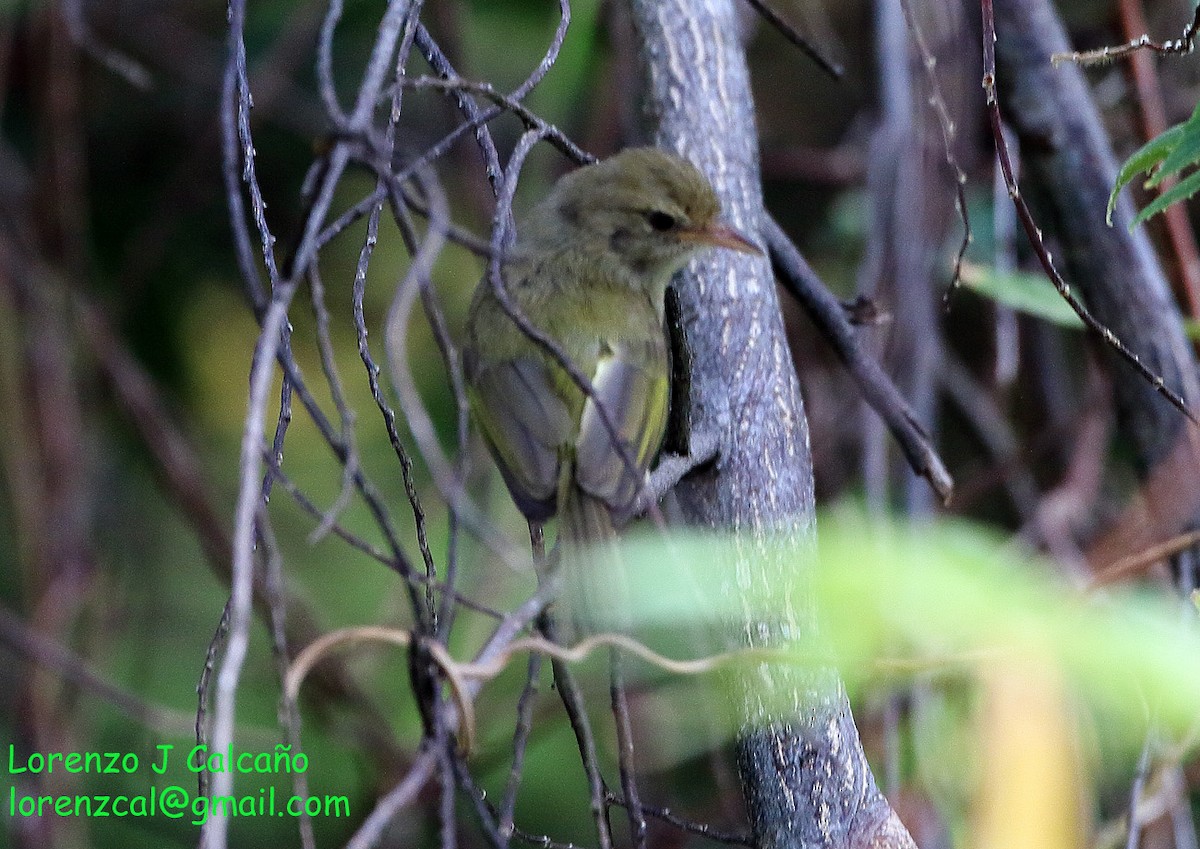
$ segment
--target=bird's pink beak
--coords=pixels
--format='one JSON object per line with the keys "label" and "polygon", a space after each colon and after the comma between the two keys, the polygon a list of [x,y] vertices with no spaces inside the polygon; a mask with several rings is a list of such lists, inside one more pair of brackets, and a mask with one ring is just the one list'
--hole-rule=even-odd
{"label": "bird's pink beak", "polygon": [[731,227],[718,223],[714,223],[706,227],[679,231],[679,235],[681,239],[703,245],[727,248],[749,254],[759,255],[763,253],[761,249],[746,237]]}

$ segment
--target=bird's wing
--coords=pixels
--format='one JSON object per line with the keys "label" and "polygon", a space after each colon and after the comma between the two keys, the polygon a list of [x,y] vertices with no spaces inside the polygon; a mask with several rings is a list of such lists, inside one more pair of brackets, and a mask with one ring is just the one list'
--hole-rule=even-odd
{"label": "bird's wing", "polygon": [[[669,368],[665,340],[658,336],[614,345],[602,351],[592,376],[597,398],[585,401],[575,448],[575,479],[582,490],[619,512],[631,507],[646,472],[661,442],[666,426],[669,402]],[[626,462],[596,409],[597,400],[603,406],[633,466]]]}
{"label": "bird's wing", "polygon": [[531,519],[544,520],[554,513],[560,461],[564,447],[569,446],[575,430],[572,414],[561,395],[555,389],[555,383],[546,365],[537,359],[519,357],[483,365],[474,375],[470,390],[472,405],[482,430],[514,499],[523,513]]}

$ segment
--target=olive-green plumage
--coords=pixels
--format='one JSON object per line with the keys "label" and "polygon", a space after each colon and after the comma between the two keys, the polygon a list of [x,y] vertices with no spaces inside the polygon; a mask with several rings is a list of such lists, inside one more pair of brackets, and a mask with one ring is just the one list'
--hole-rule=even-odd
{"label": "olive-green plumage", "polygon": [[504,258],[501,275],[512,301],[531,323],[557,342],[565,354],[592,383],[633,462],[633,469],[622,457],[590,400],[551,356],[528,338],[503,309],[487,277],[478,285],[469,314],[465,366],[473,410],[517,505],[530,520],[543,521],[558,512],[563,517],[559,537],[566,548],[612,534],[612,517],[630,508],[663,437],[668,415],[670,362],[663,315],[665,290],[671,278],[698,250],[711,245],[756,252],[754,245],[718,222],[719,204],[711,185],[691,163],[654,148],[635,148],[566,175],[517,227],[517,241]]}

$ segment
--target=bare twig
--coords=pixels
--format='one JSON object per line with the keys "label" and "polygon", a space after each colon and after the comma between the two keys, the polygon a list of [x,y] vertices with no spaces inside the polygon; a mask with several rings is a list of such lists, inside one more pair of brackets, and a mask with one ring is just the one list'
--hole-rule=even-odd
{"label": "bare twig", "polygon": [[955,186],[955,206],[963,228],[963,236],[955,256],[952,274],[946,297],[960,284],[963,260],[973,239],[965,192],[967,177],[954,152],[957,128],[945,100],[937,71],[936,58],[927,44],[923,30],[914,17],[909,0],[901,0],[900,4],[907,27],[912,36],[924,70],[929,91],[929,103],[935,113],[942,136],[945,161],[954,176]]}
{"label": "bare twig", "polygon": [[339,127],[345,126],[347,120],[339,101],[334,80],[333,40],[335,31],[343,12],[343,0],[330,0],[320,31],[317,44],[317,74],[318,88],[328,117]]}
{"label": "bare twig", "polygon": [[[341,539],[352,547],[385,566],[403,575],[403,571],[392,558],[357,535],[352,533],[339,524],[335,523],[330,528],[331,533]],[[272,466],[272,472],[281,486],[295,501],[301,509],[319,522],[326,516],[285,473],[276,466]],[[434,585],[438,592],[450,596],[455,604],[495,619],[503,619],[506,614],[451,589],[446,583],[434,581]],[[428,581],[427,576],[414,572],[410,578],[423,584]],[[274,460],[267,455],[266,460],[269,465]]]}
{"label": "bare twig", "polygon": [[340,436],[347,449],[347,459],[343,466],[342,484],[339,495],[332,507],[324,513],[318,525],[309,535],[309,543],[313,544],[322,539],[331,531],[338,518],[350,504],[354,493],[354,479],[360,463],[354,431],[355,415],[348,405],[336,363],[334,350],[329,330],[330,316],[325,300],[324,286],[318,270],[316,265],[309,270],[309,286],[314,313],[316,317],[316,333],[322,368],[340,419]]}
{"label": "bare twig", "polygon": [[[441,834],[440,849],[456,849],[457,843],[456,800],[456,787],[465,771],[465,764],[458,758],[442,713],[439,711],[435,713],[435,743],[437,747],[441,784],[439,802],[439,827]],[[485,831],[493,828],[490,821],[485,821]]]}
{"label": "bare twig", "polygon": [[834,79],[841,79],[844,74],[844,70],[840,64],[834,62],[826,57],[806,38],[780,15],[767,0],[746,0],[750,5],[772,26],[790,42],[816,63],[824,72]]}
{"label": "bare twig", "polygon": [[91,30],[85,18],[82,0],[62,0],[61,6],[64,19],[71,38],[83,51],[134,87],[147,92],[153,85],[153,80],[148,70],[140,63],[123,53],[102,43]]}
{"label": "bare twig", "polygon": [[[583,695],[569,668],[561,660],[553,659],[552,664],[554,680],[570,724],[575,736],[580,757],[587,779],[591,801],[591,811],[595,826],[600,849],[613,849],[612,830],[608,815],[607,790],[599,765],[595,739],[587,713]],[[543,617],[541,628],[549,640],[554,641],[553,625],[549,617]]]}
{"label": "bare twig", "polygon": [[56,641],[36,632],[7,608],[0,606],[0,641],[13,652],[55,673],[83,690],[112,705],[136,722],[157,733],[168,735],[187,735],[191,721],[189,716],[145,701],[140,697],[117,686],[91,669],[83,659]]}
{"label": "bare twig", "polygon": [[[472,803],[487,835],[494,845],[503,846],[505,841],[493,824],[497,821],[498,815],[494,805],[488,800],[485,792],[472,777],[461,757],[457,757],[454,762],[460,786]],[[543,849],[582,849],[577,844],[557,841],[546,835],[536,835],[514,827],[512,836],[524,843]]]}
{"label": "bare twig", "polygon": [[1165,560],[1200,543],[1200,531],[1189,531],[1139,552],[1122,558],[1111,564],[1104,566],[1092,579],[1089,589],[1094,589],[1136,576],[1155,564]]}
{"label": "bare twig", "polygon": [[[273,366],[283,344],[288,308],[296,290],[295,278],[282,279],[274,259],[274,239],[265,217],[265,204],[253,170],[254,151],[249,120],[251,99],[247,74],[244,36],[245,0],[230,0],[230,71],[237,97],[227,97],[227,106],[236,106],[242,175],[250,193],[252,210],[262,243],[262,252],[272,286],[271,302],[261,317],[262,330],[255,351],[248,408],[243,431],[239,465],[240,477],[233,546],[233,571],[229,609],[230,628],[225,655],[219,672],[212,737],[213,745],[222,749],[233,745],[236,693],[248,647],[253,578],[253,549],[256,507],[261,500],[262,487],[254,485],[260,469],[266,398],[273,376]],[[365,127],[371,118],[373,108],[396,45],[407,4],[394,0],[385,12],[349,125],[352,130]],[[334,146],[322,185],[310,210],[292,267],[302,274],[315,255],[314,240],[350,153],[342,146]],[[229,815],[221,808],[205,824],[203,834],[210,849],[225,849]],[[225,771],[216,775],[212,790],[218,795],[231,795],[234,775]],[[226,169],[229,174],[235,165],[227,160]],[[227,153],[239,153],[227,146]]]}
{"label": "bare twig", "polygon": [[378,844],[386,828],[399,811],[411,804],[433,775],[438,763],[438,754],[432,741],[427,740],[405,777],[388,792],[376,805],[347,843],[345,849],[371,849]]}
{"label": "bare twig", "polygon": [[532,712],[537,691],[537,685],[541,670],[542,658],[541,654],[531,654],[529,659],[525,684],[517,704],[517,717],[512,748],[513,756],[507,781],[499,810],[498,831],[503,842],[507,842],[515,830],[514,820],[516,801],[523,772],[524,759],[532,726]]}
{"label": "bare twig", "polygon": [[[498,153],[486,123],[503,111],[497,108],[494,115],[489,117],[481,111],[476,101],[464,92],[455,92],[455,98],[467,121],[450,133],[440,142],[413,161],[411,165],[431,161],[445,154],[457,140],[470,131],[475,131],[477,143],[483,159],[487,179],[494,194],[499,195],[503,172]],[[459,79],[458,74],[425,27],[419,26],[416,34],[418,47],[435,72],[448,79]]]}
{"label": "bare twig", "polygon": [[627,801],[626,809],[629,817],[629,823],[634,845],[638,849],[647,849],[647,824],[643,811],[635,771],[633,734],[621,656],[617,648],[611,648],[610,653],[610,691],[612,710],[615,719],[618,750],[619,775],[624,797]]}
{"label": "bare twig", "polygon": [[[695,822],[678,815],[668,808],[642,804],[641,809],[643,814],[669,824],[683,831],[701,836],[718,843],[750,847],[754,845],[751,835],[725,832],[713,828],[705,823]],[[609,789],[608,796],[611,805],[627,806],[626,800]]]}
{"label": "bare twig", "polygon": [[[418,545],[425,566],[426,578],[433,579],[436,573],[432,554],[427,541],[424,512],[415,484],[412,461],[400,438],[395,411],[384,397],[379,379],[380,368],[375,362],[369,346],[364,303],[365,298],[367,269],[378,238],[378,230],[382,207],[382,201],[372,209],[368,218],[367,235],[358,257],[353,284],[353,313],[359,354],[365,368],[371,393],[382,416],[390,443],[399,463],[405,490],[417,527]],[[410,599],[417,621],[429,627],[432,613],[415,592],[415,587],[409,586]]]}
{"label": "bare twig", "polygon": [[[285,680],[290,656],[286,627],[287,621],[286,597],[281,553],[265,506],[260,506],[258,518],[259,537],[265,552],[265,594],[269,611],[269,626],[277,675],[281,683]],[[295,701],[281,700],[279,707],[279,721],[285,731],[289,745],[293,753],[302,751],[299,713]],[[302,849],[315,849],[312,816],[304,808],[298,822]],[[295,796],[307,799],[309,790],[307,772],[295,771],[292,775],[292,791]]]}
{"label": "bare twig", "polygon": [[1143,827],[1147,822],[1139,815],[1143,795],[1150,768],[1150,760],[1154,734],[1152,728],[1146,734],[1133,781],[1130,788],[1129,795],[1128,833],[1126,838],[1125,849],[1138,849]]}
{"label": "bare twig", "polygon": [[[520,118],[527,128],[544,131],[544,138],[577,164],[586,164],[595,161],[595,157],[581,148],[562,131],[552,124],[548,123],[525,106],[518,98],[500,93],[490,83],[466,81],[460,78],[446,79],[421,77],[405,82],[414,89],[433,89],[445,92],[463,91],[480,95]],[[412,172],[418,164],[423,164],[424,157],[402,171],[400,177]],[[484,113],[497,117],[502,111]]]}
{"label": "bare twig", "polygon": [[1054,53],[1050,60],[1056,65],[1066,62],[1072,62],[1082,65],[1102,64],[1142,50],[1149,50],[1162,55],[1188,55],[1194,50],[1197,31],[1200,26],[1200,5],[1197,5],[1192,20],[1186,25],[1180,38],[1159,43],[1152,40],[1148,34],[1143,34],[1122,45],[1105,47],[1090,51]]}
{"label": "bare twig", "polygon": [[868,403],[885,421],[915,472],[925,478],[944,503],[948,502],[953,492],[953,481],[920,422],[878,364],[863,349],[839,302],[821,283],[792,242],[774,220],[765,215],[762,228],[773,266],[781,283],[802,305],[855,379]]}
{"label": "bare twig", "polygon": [[[291,285],[280,289],[265,316],[251,375],[251,388],[240,453],[240,478],[234,536],[234,557],[229,608],[229,634],[224,657],[217,678],[216,704],[212,728],[212,744],[217,751],[222,751],[233,745],[237,688],[249,646],[253,575],[253,547],[256,511],[261,499],[259,476],[261,443],[263,438],[266,401],[273,375],[273,364],[286,318],[286,307],[295,287]],[[206,839],[213,849],[225,849],[227,834],[227,813],[223,810],[216,810],[205,826]],[[214,778],[212,788],[214,795],[231,795],[233,790],[233,774],[221,771]]]}

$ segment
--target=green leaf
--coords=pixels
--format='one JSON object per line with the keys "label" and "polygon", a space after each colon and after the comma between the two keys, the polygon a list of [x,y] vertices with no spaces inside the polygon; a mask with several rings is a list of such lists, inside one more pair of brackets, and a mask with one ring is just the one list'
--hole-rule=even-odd
{"label": "green leaf", "polygon": [[1148,142],[1132,154],[1122,166],[1110,195],[1106,212],[1106,221],[1111,226],[1111,216],[1116,204],[1120,190],[1131,181],[1138,173],[1148,172],[1157,164],[1165,159],[1179,144],[1184,135],[1184,125],[1176,125]]}
{"label": "green leaf", "polygon": [[1200,170],[1197,170],[1155,199],[1139,212],[1130,225],[1131,230],[1150,217],[1162,211],[1168,206],[1178,201],[1186,199],[1200,189]]}
{"label": "green leaf", "polygon": [[[1200,163],[1200,103],[1186,121],[1170,128],[1138,149],[1122,166],[1109,197],[1106,213],[1106,221],[1111,226],[1113,213],[1120,190],[1139,173],[1147,172],[1146,188],[1155,188],[1168,178],[1179,174],[1186,169]],[[1130,225],[1131,229],[1173,203],[1188,198],[1200,188],[1200,183],[1192,179],[1193,174],[1141,210]]]}
{"label": "green leaf", "polygon": [[963,268],[962,283],[969,289],[1016,311],[1049,321],[1060,326],[1077,329],[1083,329],[1083,323],[1044,276],[1039,274],[1016,272],[999,273],[992,267],[970,265]]}
{"label": "green leaf", "polygon": [[1166,178],[1197,162],[1200,158],[1200,108],[1198,108],[1186,122],[1174,128],[1182,131],[1175,146],[1146,183],[1148,189],[1157,186]]}
{"label": "green leaf", "polygon": [[[1177,599],[1113,588],[1102,597],[1074,590],[1056,568],[979,525],[942,518],[908,525],[843,506],[822,516],[815,538],[769,537],[747,545],[745,539],[679,531],[668,542],[656,535],[622,539],[622,569],[611,580],[625,582],[639,635],[674,635],[676,644],[661,647],[670,658],[693,658],[707,654],[698,638],[748,616],[769,623],[819,613],[820,637],[803,624],[772,658],[778,664],[770,679],[785,683],[777,693],[757,682],[763,705],[778,697],[778,710],[790,709],[789,674],[800,674],[805,687],[837,684],[819,670],[834,661],[853,697],[883,680],[920,674],[924,668],[984,672],[998,662],[1059,669],[1071,688],[1104,717],[1106,741],[1136,753],[1144,740],[1147,704],[1153,705],[1156,723],[1178,735],[1194,728],[1200,696],[1200,631],[1180,621]],[[706,669],[755,672],[767,655],[733,655]],[[757,563],[735,572],[735,563],[757,558]]]}

